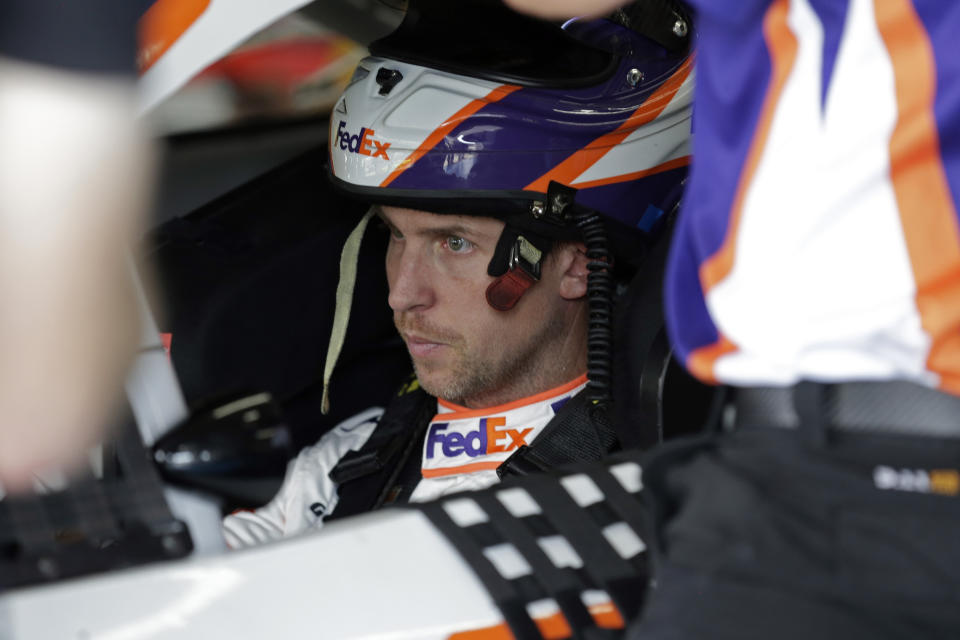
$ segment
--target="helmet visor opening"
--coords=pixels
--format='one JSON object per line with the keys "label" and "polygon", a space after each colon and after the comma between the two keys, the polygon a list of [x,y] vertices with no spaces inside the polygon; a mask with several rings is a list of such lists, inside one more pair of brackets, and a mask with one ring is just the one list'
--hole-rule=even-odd
{"label": "helmet visor opening", "polygon": [[482,79],[534,87],[574,88],[594,85],[607,79],[616,69],[617,61],[614,55],[583,43],[565,32],[559,25],[524,16],[509,9],[498,0],[410,0],[406,16],[398,29],[370,45],[371,54]]}

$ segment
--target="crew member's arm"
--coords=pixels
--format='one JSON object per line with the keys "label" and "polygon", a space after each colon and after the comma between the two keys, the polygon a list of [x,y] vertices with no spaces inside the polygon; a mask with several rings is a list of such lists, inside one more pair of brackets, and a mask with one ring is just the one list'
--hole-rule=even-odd
{"label": "crew member's arm", "polygon": [[77,3],[42,0],[5,0],[0,6],[0,342],[0,484],[7,490],[28,489],[33,472],[83,459],[86,447],[96,441],[122,389],[122,378],[139,333],[126,256],[142,225],[152,164],[148,138],[136,117],[134,61],[138,4],[122,0],[93,0]]}
{"label": "crew member's arm", "polygon": [[0,413],[0,481],[8,490],[28,487],[32,471],[77,460],[97,440],[122,389],[122,379],[139,334],[134,295],[126,256],[139,236],[152,162],[148,140],[135,117],[134,89],[130,82],[69,72],[3,59],[0,63],[0,238]]}
{"label": "crew member's arm", "polygon": [[305,448],[288,466],[284,481],[277,495],[266,505],[254,511],[238,511],[223,519],[223,532],[228,546],[234,549],[251,546],[293,535],[322,526],[324,517],[333,511],[338,501],[337,488],[327,475],[348,451],[360,449],[370,436],[383,412],[382,408],[371,408],[342,422],[327,433],[313,446]]}

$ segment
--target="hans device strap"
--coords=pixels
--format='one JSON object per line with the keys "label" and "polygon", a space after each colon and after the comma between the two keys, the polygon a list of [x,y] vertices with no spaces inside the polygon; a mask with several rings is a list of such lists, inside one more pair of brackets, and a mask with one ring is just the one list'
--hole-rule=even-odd
{"label": "hans device strap", "polygon": [[[407,501],[420,478],[420,459],[416,454],[422,447],[425,430],[436,410],[436,399],[426,394],[412,378],[387,407],[371,437],[360,450],[350,452],[330,471],[330,478],[338,484],[339,504],[327,520],[366,512],[390,503]],[[531,445],[523,445],[497,469],[498,477],[526,475],[573,463],[599,460],[618,448],[618,440],[605,411],[592,405],[581,392],[563,406]]]}

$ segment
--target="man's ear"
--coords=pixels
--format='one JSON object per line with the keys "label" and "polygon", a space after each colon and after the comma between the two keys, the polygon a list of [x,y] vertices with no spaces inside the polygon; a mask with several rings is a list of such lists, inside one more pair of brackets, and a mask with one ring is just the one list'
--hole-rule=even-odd
{"label": "man's ear", "polygon": [[563,268],[560,280],[559,291],[562,298],[569,300],[575,300],[585,297],[587,292],[587,277],[589,272],[587,268],[588,259],[586,255],[586,248],[584,244],[579,242],[563,243],[554,249],[561,251],[563,255],[557,256]]}

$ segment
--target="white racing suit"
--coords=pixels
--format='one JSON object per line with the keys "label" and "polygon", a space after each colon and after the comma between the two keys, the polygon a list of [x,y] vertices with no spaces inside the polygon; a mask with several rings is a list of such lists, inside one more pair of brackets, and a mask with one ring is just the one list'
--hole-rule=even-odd
{"label": "white racing suit", "polygon": [[[428,426],[421,456],[421,478],[410,498],[411,502],[429,501],[450,493],[486,488],[498,482],[496,470],[519,446],[532,443],[565,403],[585,387],[587,376],[583,375],[564,385],[508,404],[473,411],[439,399],[437,413]],[[223,520],[223,533],[230,548],[246,547],[321,527],[325,517],[333,512],[339,501],[337,487],[328,474],[348,452],[359,450],[373,433],[383,412],[382,408],[371,408],[337,425],[314,445],[306,448],[289,464],[283,485],[271,502],[255,511],[238,511]]]}

